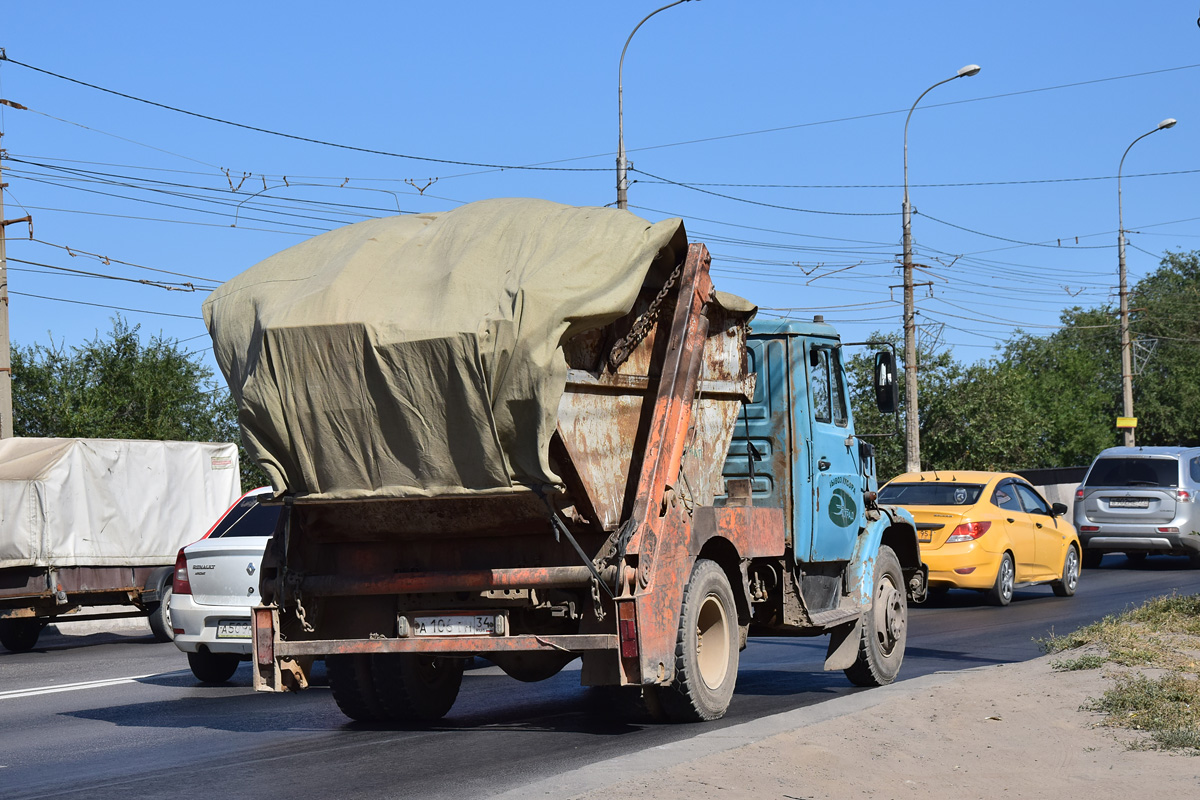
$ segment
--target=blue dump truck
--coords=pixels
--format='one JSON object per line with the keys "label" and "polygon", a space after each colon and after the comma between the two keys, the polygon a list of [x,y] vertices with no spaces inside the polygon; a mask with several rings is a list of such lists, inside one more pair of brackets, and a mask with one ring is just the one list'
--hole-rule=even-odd
{"label": "blue dump truck", "polygon": [[[256,690],[303,690],[313,659],[324,658],[334,700],[354,720],[432,722],[451,711],[471,658],[484,657],[520,681],[546,680],[578,658],[583,685],[607,687],[671,722],[722,717],[733,698],[740,652],[750,636],[829,636],[825,666],[864,686],[888,684],[897,676],[904,656],[908,600],[922,600],[927,585],[913,520],[905,511],[876,504],[873,447],[855,435],[841,341],[829,324],[754,320],[754,305],[713,289],[705,245],[688,242],[680,219],[651,224],[625,212],[524,200],[494,200],[435,214],[370,221],[331,232],[269,259],[219,288],[204,305],[218,361],[240,406],[244,442],[271,477],[283,514],[264,558],[252,636]],[[875,390],[881,411],[895,409],[894,356],[876,353]]]}

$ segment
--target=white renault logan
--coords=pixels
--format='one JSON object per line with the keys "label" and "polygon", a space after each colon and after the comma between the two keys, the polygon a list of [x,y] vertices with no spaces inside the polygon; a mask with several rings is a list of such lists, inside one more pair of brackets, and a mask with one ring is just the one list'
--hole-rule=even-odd
{"label": "white renault logan", "polygon": [[169,612],[177,646],[187,654],[190,668],[197,679],[205,683],[224,683],[232,677],[241,661],[250,658],[252,639],[251,609],[259,602],[259,569],[264,550],[275,529],[282,505],[261,505],[258,499],[272,496],[270,488],[259,488],[245,494],[226,511],[204,538],[181,549],[177,555]]}

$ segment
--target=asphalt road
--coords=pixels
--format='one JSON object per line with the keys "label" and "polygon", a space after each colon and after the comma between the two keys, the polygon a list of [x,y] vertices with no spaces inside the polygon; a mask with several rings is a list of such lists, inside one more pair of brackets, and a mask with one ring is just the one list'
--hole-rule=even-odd
{"label": "asphalt road", "polygon": [[[427,730],[388,729],[351,723],[341,715],[324,685],[297,695],[258,695],[251,690],[248,664],[240,669],[229,686],[199,687],[176,648],[145,637],[105,633],[83,636],[52,634],[48,630],[33,653],[0,653],[0,795],[8,799],[62,797],[255,796],[265,798],[486,797],[591,764],[856,691],[840,673],[822,672],[825,639],[754,639],[743,653],[737,692],[727,717],[703,727],[629,723],[605,714],[603,697],[579,686],[577,668],[538,684],[519,684],[483,662],[467,673],[459,701],[441,726]],[[987,607],[979,594],[954,591],[938,602],[912,609],[907,653],[900,680],[939,671],[1026,660],[1041,654],[1034,640],[1055,631],[1063,633],[1159,594],[1200,592],[1200,570],[1188,570],[1186,559],[1152,558],[1137,567],[1111,555],[1102,568],[1085,572],[1075,598],[1055,598],[1047,586],[1018,589],[1011,607]]]}

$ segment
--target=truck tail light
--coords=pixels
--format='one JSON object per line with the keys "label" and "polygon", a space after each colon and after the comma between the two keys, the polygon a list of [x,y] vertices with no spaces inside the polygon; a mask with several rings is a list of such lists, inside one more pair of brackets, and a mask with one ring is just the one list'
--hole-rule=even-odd
{"label": "truck tail light", "polygon": [[175,566],[172,590],[175,595],[188,595],[192,594],[186,559],[183,549],[179,549]]}
{"label": "truck tail light", "polygon": [[1191,494],[1186,490],[1182,489],[1178,489],[1176,493],[1176,501],[1180,503],[1188,503],[1192,502]]}
{"label": "truck tail light", "polygon": [[976,540],[980,537],[990,528],[991,521],[979,521],[977,522],[966,522],[961,524],[956,527],[948,538],[947,543],[970,541]]}
{"label": "truck tail light", "polygon": [[618,606],[618,627],[621,655],[623,659],[637,658],[639,654],[637,625],[634,604],[630,602],[620,602]]}

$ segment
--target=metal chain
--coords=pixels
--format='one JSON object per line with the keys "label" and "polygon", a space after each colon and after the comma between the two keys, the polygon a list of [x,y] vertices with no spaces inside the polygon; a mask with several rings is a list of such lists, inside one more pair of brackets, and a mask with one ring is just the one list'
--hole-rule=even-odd
{"label": "metal chain", "polygon": [[636,347],[645,339],[656,323],[663,301],[680,276],[684,262],[680,262],[671,274],[662,288],[644,313],[633,324],[628,334],[617,341],[610,352],[608,362],[610,368],[613,372],[626,361]]}
{"label": "metal chain", "polygon": [[294,606],[296,616],[305,632],[315,632],[314,626],[307,621],[307,612],[302,604],[300,587],[302,578],[300,574],[290,571],[285,571],[285,595],[287,599],[287,605]]}

